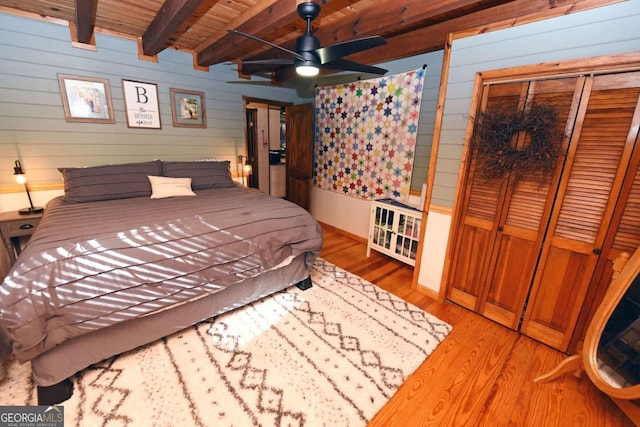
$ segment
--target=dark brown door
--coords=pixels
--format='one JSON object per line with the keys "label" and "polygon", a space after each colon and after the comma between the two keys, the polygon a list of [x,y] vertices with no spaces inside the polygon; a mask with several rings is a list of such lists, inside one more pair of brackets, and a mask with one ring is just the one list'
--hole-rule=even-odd
{"label": "dark brown door", "polygon": [[295,203],[309,211],[310,203],[311,182],[313,174],[314,123],[314,108],[313,103],[289,106],[286,109],[286,199]]}
{"label": "dark brown door", "polygon": [[253,188],[260,188],[259,177],[259,168],[257,140],[257,131],[256,127],[257,119],[257,109],[253,108],[247,108],[246,111],[247,145],[247,149],[248,157],[247,162],[252,168],[252,174],[242,177],[247,181],[246,186]]}

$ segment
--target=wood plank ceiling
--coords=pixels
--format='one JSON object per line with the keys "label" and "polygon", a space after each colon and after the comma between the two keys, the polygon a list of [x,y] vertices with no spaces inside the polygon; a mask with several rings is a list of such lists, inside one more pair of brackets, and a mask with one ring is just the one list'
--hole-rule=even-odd
{"label": "wood plank ceiling", "polygon": [[[0,12],[69,24],[71,41],[89,47],[95,44],[95,31],[138,40],[141,57],[152,58],[164,49],[176,49],[193,53],[195,67],[204,67],[228,61],[288,57],[283,51],[227,31],[234,28],[291,50],[295,49],[295,39],[305,32],[305,22],[297,14],[296,7],[302,0],[0,0]],[[621,0],[331,0],[316,0],[322,7],[319,17],[312,22],[314,35],[320,39],[322,46],[366,36],[378,35],[387,39],[387,44],[349,56],[349,60],[372,64],[442,49],[449,33],[464,31],[480,32],[617,2]],[[273,73],[274,80],[291,78],[291,74]],[[242,71],[246,74],[252,71],[245,67]]]}

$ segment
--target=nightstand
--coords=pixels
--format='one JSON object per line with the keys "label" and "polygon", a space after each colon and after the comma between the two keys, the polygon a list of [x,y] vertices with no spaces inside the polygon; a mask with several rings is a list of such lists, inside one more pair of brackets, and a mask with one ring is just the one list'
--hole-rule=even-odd
{"label": "nightstand", "polygon": [[22,215],[17,211],[11,211],[0,214],[0,232],[8,254],[12,263],[15,261],[21,250],[20,237],[31,236],[42,218],[42,213]]}

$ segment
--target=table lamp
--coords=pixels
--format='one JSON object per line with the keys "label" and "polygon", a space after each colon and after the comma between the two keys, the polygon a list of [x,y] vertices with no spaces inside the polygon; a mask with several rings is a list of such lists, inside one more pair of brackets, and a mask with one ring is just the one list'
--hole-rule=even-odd
{"label": "table lamp", "polygon": [[19,210],[19,214],[27,215],[30,214],[35,214],[43,212],[44,208],[40,207],[34,207],[30,194],[27,182],[26,176],[22,168],[22,166],[19,160],[16,160],[14,166],[14,175],[17,183],[24,185],[26,191],[30,206]]}

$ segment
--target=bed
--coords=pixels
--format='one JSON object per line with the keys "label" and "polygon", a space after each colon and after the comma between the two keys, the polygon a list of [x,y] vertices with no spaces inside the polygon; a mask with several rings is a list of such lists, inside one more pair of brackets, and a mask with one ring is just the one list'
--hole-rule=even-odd
{"label": "bed", "polygon": [[322,247],[322,230],[312,216],[297,205],[236,184],[232,181],[228,162],[150,162],[62,169],[66,194],[49,202],[38,227],[0,287],[0,326],[11,339],[14,353],[20,362],[31,362],[34,379],[39,388],[39,404],[54,404],[70,392],[69,378],[75,373],[96,362],[161,338],[198,322],[246,304],[295,284],[302,288],[310,287],[309,269]]}

